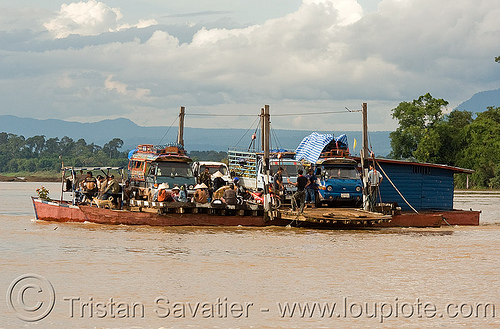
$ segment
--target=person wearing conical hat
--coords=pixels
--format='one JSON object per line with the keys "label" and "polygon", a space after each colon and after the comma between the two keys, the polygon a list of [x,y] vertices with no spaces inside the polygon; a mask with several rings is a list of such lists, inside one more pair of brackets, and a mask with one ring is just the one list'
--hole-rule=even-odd
{"label": "person wearing conical hat", "polygon": [[174,186],[171,191],[172,197],[175,200],[173,201],[178,201],[180,189],[178,186]]}
{"label": "person wearing conical hat", "polygon": [[213,185],[213,192],[217,191],[218,189],[226,184],[225,180],[221,177],[223,177],[223,175],[220,171],[216,171],[212,176],[214,178]]}
{"label": "person wearing conical hat", "polygon": [[208,201],[208,196],[207,187],[203,182],[202,184],[198,184],[195,186],[195,190],[196,190],[193,198],[194,202],[199,203],[207,203]]}
{"label": "person wearing conical hat", "polygon": [[170,191],[167,191],[167,187],[168,189],[169,187],[168,183],[163,183],[158,186],[158,193],[157,200],[160,202],[170,202],[174,201],[172,194]]}

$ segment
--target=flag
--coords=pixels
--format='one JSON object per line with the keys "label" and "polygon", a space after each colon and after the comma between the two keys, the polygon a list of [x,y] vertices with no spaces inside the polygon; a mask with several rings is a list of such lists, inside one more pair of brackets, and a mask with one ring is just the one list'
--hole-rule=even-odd
{"label": "flag", "polygon": [[357,145],[357,141],[354,137],[353,147],[353,151],[354,153]]}

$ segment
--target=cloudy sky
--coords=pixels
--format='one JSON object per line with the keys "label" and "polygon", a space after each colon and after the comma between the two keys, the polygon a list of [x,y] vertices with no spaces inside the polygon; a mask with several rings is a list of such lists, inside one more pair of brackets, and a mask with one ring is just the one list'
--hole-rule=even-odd
{"label": "cloudy sky", "polygon": [[[180,106],[185,106],[188,114],[257,115],[264,104],[270,104],[273,128],[341,131],[361,129],[361,116],[344,109],[360,109],[362,101],[368,103],[370,130],[393,130],[397,123],[391,119],[391,109],[403,101],[409,101],[429,92],[435,97],[447,99],[451,109],[480,91],[500,88],[500,64],[494,62],[494,57],[500,55],[500,7],[497,0],[318,0],[92,0],[77,2],[63,2],[56,0],[0,0],[0,113],[45,119],[53,118],[90,123],[108,118],[126,117],[143,126],[169,126],[174,120]],[[227,127],[250,128],[254,120],[252,116],[188,116],[185,125],[192,127]],[[333,114],[307,115],[307,113],[342,112]]]}

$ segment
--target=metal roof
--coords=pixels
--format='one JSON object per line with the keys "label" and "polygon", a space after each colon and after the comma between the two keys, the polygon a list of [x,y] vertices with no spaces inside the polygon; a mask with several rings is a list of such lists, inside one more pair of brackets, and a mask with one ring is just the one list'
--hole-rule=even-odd
{"label": "metal roof", "polygon": [[[462,173],[471,174],[475,172],[474,170],[440,164],[428,163],[415,162],[415,161],[400,160],[380,158],[375,158],[375,161],[382,163],[391,163],[395,164],[408,165],[425,167],[438,168],[452,171],[455,173]],[[354,157],[358,160],[361,159],[358,157]]]}

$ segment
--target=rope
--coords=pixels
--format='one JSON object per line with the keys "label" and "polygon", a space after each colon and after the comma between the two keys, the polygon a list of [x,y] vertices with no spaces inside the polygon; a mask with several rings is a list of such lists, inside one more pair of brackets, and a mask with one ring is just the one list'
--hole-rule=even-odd
{"label": "rope", "polygon": [[449,223],[444,216],[442,216],[442,220],[449,226],[453,226],[449,224]]}
{"label": "rope", "polygon": [[396,187],[392,181],[385,172],[378,162],[374,160],[374,161],[381,171],[391,184],[405,202],[414,212],[418,214],[418,212],[406,199],[401,193],[397,187]]}
{"label": "rope", "polygon": [[260,116],[259,117],[258,116],[256,120],[254,120],[254,121],[248,130],[244,133],[240,139],[236,144],[234,147],[238,146],[238,145],[249,131],[250,131],[257,120],[259,120]]}
{"label": "rope", "polygon": [[174,120],[170,126],[167,130],[163,137],[161,139],[159,143],[157,144],[161,144],[161,143],[168,133],[172,127],[178,119],[180,117],[176,116]]}
{"label": "rope", "polygon": [[220,117],[250,117],[259,116],[261,115],[249,114],[216,114],[198,113],[185,113],[186,116],[201,116]]}
{"label": "rope", "polygon": [[[273,117],[278,116],[295,116],[318,115],[332,114],[345,113],[357,113],[362,111],[360,110],[350,110],[346,111],[332,111],[320,112],[298,113],[273,114]],[[218,114],[198,113],[187,113],[184,115],[189,116],[200,116],[223,117],[252,117],[257,115],[251,114],[253,115],[247,114]]]}
{"label": "rope", "polygon": [[[252,145],[252,144],[254,145],[253,149],[255,152],[255,147],[256,139],[258,138],[253,139],[253,135],[252,134],[252,139],[249,146],[247,151],[249,152]],[[260,125],[257,125],[257,126],[254,132],[254,135],[257,136],[257,132],[259,128]],[[260,119],[259,122],[260,123]]]}
{"label": "rope", "polygon": [[344,113],[354,113],[361,112],[361,110],[353,110],[349,111],[337,111],[317,112],[301,113],[297,113],[277,114],[273,114],[273,117],[280,116],[296,116],[315,115],[333,114]]}
{"label": "rope", "polygon": [[282,148],[283,150],[283,147],[278,138],[277,137],[277,136],[273,128],[272,129],[272,125],[270,123],[270,128],[271,134],[274,139],[274,141],[276,145],[277,148]]}

